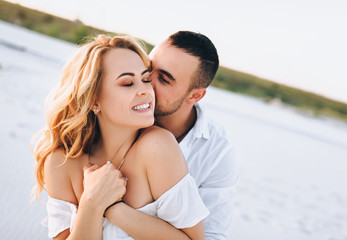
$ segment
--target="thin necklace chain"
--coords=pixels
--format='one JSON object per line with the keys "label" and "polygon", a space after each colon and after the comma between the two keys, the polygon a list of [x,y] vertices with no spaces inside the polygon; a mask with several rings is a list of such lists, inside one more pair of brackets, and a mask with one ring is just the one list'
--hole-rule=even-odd
{"label": "thin necklace chain", "polygon": [[[134,144],[138,138],[140,134],[140,131],[139,131],[136,136],[134,140],[129,148],[125,154],[118,168],[118,170],[120,170],[125,161],[126,157],[126,156]],[[88,160],[89,164],[91,163],[90,158],[91,160],[91,153],[90,155],[91,151],[88,155]],[[114,156],[113,156],[111,160],[113,160],[117,153],[117,151]],[[111,162],[110,160],[109,162]]]}
{"label": "thin necklace chain", "polygon": [[[125,161],[126,158],[125,157],[125,155],[121,162],[118,168],[118,170],[120,170]],[[89,152],[88,157],[88,161],[90,165],[91,163],[91,155]],[[116,154],[113,156],[112,161],[115,155],[116,156],[117,152],[116,153]],[[106,161],[109,162],[111,163],[111,161]],[[124,154],[126,155],[128,153]]]}
{"label": "thin necklace chain", "polygon": [[126,158],[124,157],[118,168],[118,170],[120,170]]}

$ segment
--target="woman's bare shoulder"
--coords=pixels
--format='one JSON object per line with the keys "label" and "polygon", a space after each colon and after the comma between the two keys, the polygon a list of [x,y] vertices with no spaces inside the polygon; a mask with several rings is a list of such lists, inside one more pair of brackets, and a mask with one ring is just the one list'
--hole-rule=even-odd
{"label": "woman's bare shoulder", "polygon": [[178,144],[174,136],[168,131],[159,127],[150,127],[143,131],[139,139],[139,146],[137,151],[138,157],[143,161],[151,190],[152,195],[155,200],[159,198],[162,194],[173,186],[188,173],[188,168],[186,162]]}
{"label": "woman's bare shoulder", "polygon": [[58,149],[54,151],[47,156],[44,166],[44,169],[45,175],[58,174],[60,175],[66,171],[67,171],[65,155],[63,151],[63,150]]}
{"label": "woman's bare shoulder", "polygon": [[52,153],[48,155],[46,160],[45,163],[45,171],[48,170],[52,170],[60,172],[64,172],[70,170],[68,169],[75,168],[80,166],[83,168],[82,164],[83,165],[81,160],[84,158],[84,154],[80,157],[74,159],[66,158],[66,155],[62,149],[57,149],[52,152]]}
{"label": "woman's bare shoulder", "polygon": [[165,129],[156,126],[152,126],[142,131],[140,136],[138,140],[137,152],[138,156],[142,156],[147,166],[155,165],[156,166],[164,166],[173,165],[180,166],[184,168],[186,167],[186,163],[184,157],[178,144],[173,134],[169,131]]}
{"label": "woman's bare shoulder", "polygon": [[70,159],[66,159],[65,154],[63,150],[57,149],[50,154],[47,158],[44,165],[44,169],[45,183],[47,192],[50,197],[66,201],[72,202],[76,202],[76,198],[74,192],[72,188],[71,180],[70,176],[73,169],[76,169],[76,161],[70,161]]}
{"label": "woman's bare shoulder", "polygon": [[175,143],[176,141],[172,133],[169,131],[163,128],[156,126],[152,126],[142,130],[139,139],[140,142],[141,140],[141,144],[145,139],[145,143],[149,143],[158,142],[162,143],[161,140],[167,141]]}
{"label": "woman's bare shoulder", "polygon": [[153,160],[153,155],[158,156],[169,154],[171,152],[178,154],[181,152],[178,144],[175,138],[171,132],[167,130],[157,126],[152,126],[143,130],[142,131],[137,142],[137,151],[144,153],[140,155],[150,156]]}

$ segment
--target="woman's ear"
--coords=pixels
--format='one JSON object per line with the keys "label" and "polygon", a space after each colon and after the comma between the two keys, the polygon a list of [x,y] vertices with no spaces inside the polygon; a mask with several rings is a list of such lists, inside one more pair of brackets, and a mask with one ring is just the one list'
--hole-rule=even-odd
{"label": "woman's ear", "polygon": [[199,101],[205,96],[206,92],[206,88],[194,88],[196,89],[192,89],[188,95],[186,99],[186,102],[189,104],[194,104]]}
{"label": "woman's ear", "polygon": [[92,107],[91,108],[91,109],[94,113],[96,116],[100,111],[100,107],[98,103],[94,103]]}

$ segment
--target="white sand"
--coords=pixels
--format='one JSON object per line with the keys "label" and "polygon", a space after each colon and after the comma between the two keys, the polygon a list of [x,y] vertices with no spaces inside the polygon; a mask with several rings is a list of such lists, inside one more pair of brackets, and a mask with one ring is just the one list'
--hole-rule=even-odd
{"label": "white sand", "polygon": [[[210,88],[204,102],[211,115],[225,126],[235,147],[240,165],[241,174],[234,216],[233,239],[282,239],[335,239],[347,239],[347,141],[347,125],[339,121],[306,117],[287,107],[266,104],[261,101],[216,89]],[[47,37],[0,21],[0,99],[2,116],[0,120],[0,145],[1,161],[0,184],[2,192],[0,196],[0,239],[45,239],[48,231],[39,224],[45,215],[45,206],[34,202],[30,205],[30,190],[34,183],[33,161],[28,142],[34,133],[44,125],[43,106],[44,98],[59,78],[62,65],[76,47],[68,43]],[[42,200],[46,200],[46,194],[42,194]]]}

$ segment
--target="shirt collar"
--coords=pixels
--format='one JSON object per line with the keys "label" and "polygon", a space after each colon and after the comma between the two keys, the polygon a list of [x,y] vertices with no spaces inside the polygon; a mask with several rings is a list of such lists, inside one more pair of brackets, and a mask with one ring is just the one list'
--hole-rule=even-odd
{"label": "shirt collar", "polygon": [[209,139],[210,134],[209,131],[208,123],[206,114],[202,105],[198,103],[197,102],[194,106],[197,114],[197,118],[195,124],[193,128],[193,136],[196,138],[202,138]]}

